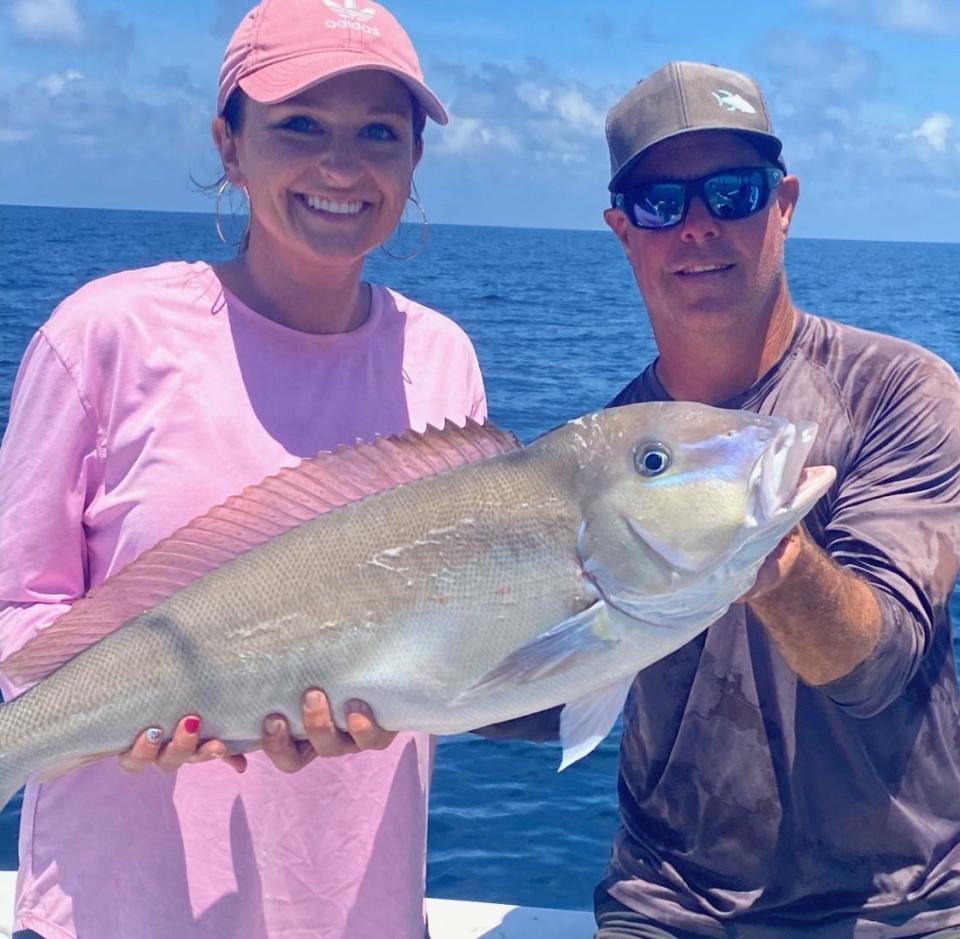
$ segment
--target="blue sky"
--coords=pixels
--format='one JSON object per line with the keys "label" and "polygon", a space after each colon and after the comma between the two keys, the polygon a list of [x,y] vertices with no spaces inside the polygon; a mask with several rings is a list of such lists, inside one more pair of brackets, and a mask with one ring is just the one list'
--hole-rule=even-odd
{"label": "blue sky", "polygon": [[[738,0],[636,0],[632,2],[544,0],[497,4],[472,0],[394,0],[389,5],[415,39],[428,81],[450,108],[451,124],[430,130],[417,184],[432,222],[584,229],[601,227],[609,168],[602,128],[605,112],[634,82],[672,58],[707,61],[749,72],[762,82],[790,169],[801,177],[802,198],[793,234],[810,237],[960,242],[960,0]],[[0,0],[0,203],[209,211],[209,199],[190,188],[189,177],[212,180],[219,170],[208,133],[222,50],[247,0],[165,0],[161,3],[108,0]]]}

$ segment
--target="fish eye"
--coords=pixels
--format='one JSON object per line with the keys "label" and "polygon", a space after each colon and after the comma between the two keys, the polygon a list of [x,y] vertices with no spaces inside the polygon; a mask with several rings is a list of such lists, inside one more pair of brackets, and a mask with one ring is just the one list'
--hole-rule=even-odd
{"label": "fish eye", "polygon": [[637,470],[642,476],[653,477],[660,475],[668,469],[672,460],[669,449],[661,443],[654,443],[641,446],[635,452],[634,459]]}

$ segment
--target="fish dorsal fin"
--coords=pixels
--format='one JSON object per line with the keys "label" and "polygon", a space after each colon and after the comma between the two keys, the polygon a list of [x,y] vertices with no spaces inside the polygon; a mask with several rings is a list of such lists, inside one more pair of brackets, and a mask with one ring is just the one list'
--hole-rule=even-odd
{"label": "fish dorsal fin", "polygon": [[0,664],[0,670],[17,686],[40,681],[74,656],[125,623],[211,571],[288,530],[339,507],[406,483],[519,449],[520,444],[514,436],[489,423],[481,424],[469,419],[463,428],[448,420],[441,430],[429,425],[423,433],[412,431],[318,454],[253,485],[169,535],[73,604],[69,611]]}

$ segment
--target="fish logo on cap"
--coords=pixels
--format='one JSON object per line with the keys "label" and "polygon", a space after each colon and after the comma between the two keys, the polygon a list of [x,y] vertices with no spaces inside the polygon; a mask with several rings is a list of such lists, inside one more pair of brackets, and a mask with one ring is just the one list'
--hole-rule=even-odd
{"label": "fish logo on cap", "polygon": [[374,16],[376,11],[371,8],[359,9],[357,0],[345,0],[341,3],[336,2],[336,0],[324,0],[325,5],[333,12],[341,17],[360,22],[366,22]]}
{"label": "fish logo on cap", "polygon": [[740,95],[723,89],[712,92],[717,101],[718,105],[729,111],[738,111],[748,114],[757,114],[755,107]]}

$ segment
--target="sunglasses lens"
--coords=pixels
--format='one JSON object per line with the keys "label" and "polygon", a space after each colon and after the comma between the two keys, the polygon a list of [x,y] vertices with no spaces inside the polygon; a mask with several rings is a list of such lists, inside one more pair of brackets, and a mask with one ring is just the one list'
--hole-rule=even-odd
{"label": "sunglasses lens", "polygon": [[663,229],[675,226],[683,220],[691,196],[696,192],[703,196],[711,214],[720,220],[738,220],[754,214],[766,206],[771,192],[783,181],[784,174],[781,170],[772,168],[743,168],[727,170],[697,180],[683,181],[666,180],[642,184],[624,193],[616,194],[614,204],[628,215],[635,227],[643,229]]}
{"label": "sunglasses lens", "polygon": [[763,208],[767,201],[768,189],[766,176],[762,170],[743,170],[719,174],[704,181],[704,191],[712,214],[719,219],[741,219],[753,214]]}
{"label": "sunglasses lens", "polygon": [[626,210],[638,228],[657,229],[673,226],[679,222],[683,214],[685,198],[685,186],[681,183],[660,182],[639,187],[625,194]]}

